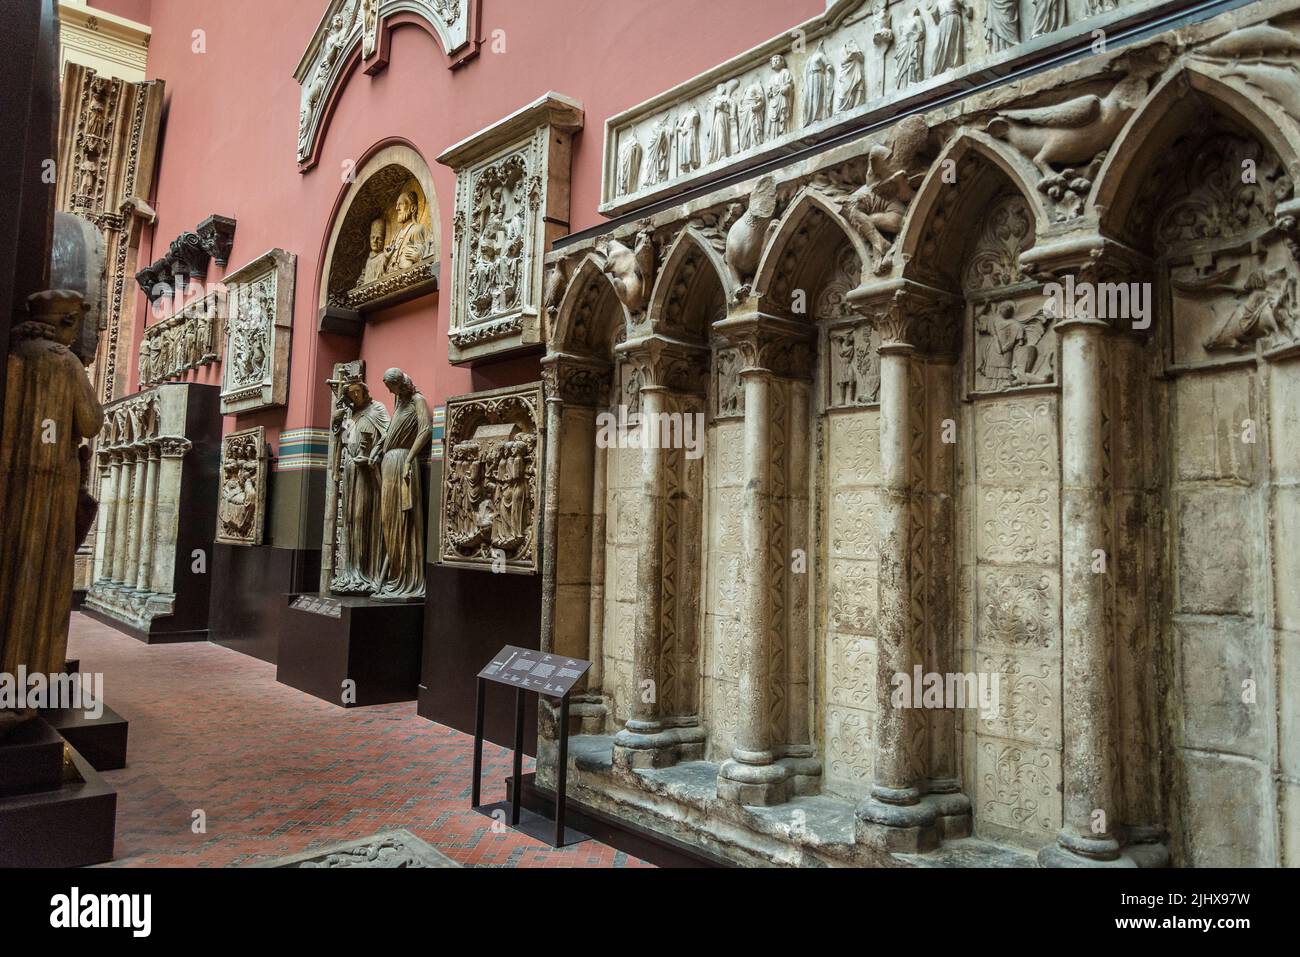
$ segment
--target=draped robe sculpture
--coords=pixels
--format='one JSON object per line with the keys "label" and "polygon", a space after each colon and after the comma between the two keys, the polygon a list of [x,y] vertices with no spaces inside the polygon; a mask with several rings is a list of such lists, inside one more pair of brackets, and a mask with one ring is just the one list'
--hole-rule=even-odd
{"label": "draped robe sculpture", "polygon": [[384,555],[373,598],[378,601],[403,601],[423,599],[425,592],[425,505],[420,472],[420,459],[431,439],[431,417],[427,402],[406,373],[396,367],[385,372],[384,383],[395,398],[394,410],[381,444],[370,456],[379,471],[380,495],[380,520]]}
{"label": "draped robe sculpture", "polygon": [[334,421],[335,428],[342,428],[341,443],[342,518],[338,567],[330,589],[341,594],[369,594],[376,589],[382,563],[382,538],[380,524],[380,493],[378,472],[371,457],[381,447],[389,422],[388,410],[372,397],[363,381],[355,381],[345,384]]}

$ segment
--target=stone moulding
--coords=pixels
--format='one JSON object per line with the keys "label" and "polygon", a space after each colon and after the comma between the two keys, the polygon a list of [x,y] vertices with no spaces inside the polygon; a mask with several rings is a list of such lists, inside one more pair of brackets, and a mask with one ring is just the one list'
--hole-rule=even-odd
{"label": "stone moulding", "polygon": [[289,359],[293,312],[296,256],[278,248],[269,251],[226,277],[225,355],[220,400],[222,415],[232,415],[286,404],[288,391]]}
{"label": "stone moulding", "polygon": [[439,527],[439,564],[529,574],[538,572],[540,551],[538,546],[542,499],[542,464],[544,437],[542,385],[533,383],[450,398],[446,405],[445,453]]}
{"label": "stone moulding", "polygon": [[453,233],[454,241],[449,353],[452,362],[470,362],[537,345],[542,341],[543,260],[549,244],[566,230],[569,213],[569,183],[572,134],[581,129],[585,118],[580,103],[553,91],[443,152],[437,160],[455,171],[457,180]]}
{"label": "stone moulding", "polygon": [[389,36],[392,26],[407,22],[419,24],[436,37],[449,59],[449,67],[456,68],[477,54],[480,0],[330,0],[293,74],[301,88],[297,143],[297,157],[300,173],[312,168],[317,161],[323,132],[335,101],[352,70],[360,63],[367,74],[374,75],[386,68],[389,57]]}
{"label": "stone moulding", "polygon": [[264,426],[230,433],[222,438],[217,521],[215,541],[224,544],[257,546],[263,543],[267,492],[268,452]]}
{"label": "stone moulding", "polygon": [[990,21],[986,0],[955,0],[943,6],[957,8],[966,20],[955,44],[943,40],[948,33],[926,0],[830,0],[826,12],[606,121],[600,213],[609,216],[620,215],[830,137],[878,117],[883,120],[898,111],[899,101],[931,98],[966,85],[962,81],[993,66],[1001,70],[1036,59],[1064,43],[1076,43],[1096,29],[1114,30],[1122,23],[1144,18],[1161,9],[1186,6],[1170,0],[1136,0],[1123,4],[1098,4],[1102,11],[1079,19],[1063,18],[1058,28],[1037,34],[1030,19],[1019,23],[1020,41],[1000,49],[988,50],[983,26]]}

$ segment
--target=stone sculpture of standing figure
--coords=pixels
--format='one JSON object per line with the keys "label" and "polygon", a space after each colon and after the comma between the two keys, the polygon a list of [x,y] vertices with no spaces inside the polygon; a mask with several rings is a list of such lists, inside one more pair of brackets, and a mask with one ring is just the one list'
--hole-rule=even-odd
{"label": "stone sculpture of standing figure", "polygon": [[1019,4],[1018,0],[989,0],[986,14],[985,35],[989,51],[996,52],[1007,50],[1019,43],[1020,37]]}
{"label": "stone sculpture of standing figure", "polygon": [[771,58],[770,65],[774,75],[767,87],[767,98],[768,102],[766,140],[770,142],[785,136],[789,129],[789,123],[792,111],[794,91],[794,80],[783,56],[777,53]]}
{"label": "stone sculpture of standing figure", "polygon": [[1034,12],[1033,16],[1032,37],[1038,37],[1055,31],[1066,25],[1066,5],[1065,0],[1033,0]]}
{"label": "stone sculpture of standing figure", "polygon": [[865,66],[865,55],[858,44],[851,37],[845,44],[841,53],[835,109],[836,112],[844,112],[858,107],[865,101],[866,95]]}
{"label": "stone sculpture of standing figure", "polygon": [[900,90],[911,84],[922,82],[925,78],[924,56],[926,29],[919,8],[913,11],[903,30],[895,52],[896,87]]}
{"label": "stone sculpture of standing figure", "polygon": [[384,383],[395,398],[394,410],[381,446],[372,453],[372,460],[380,469],[380,508],[384,555],[374,599],[378,601],[405,601],[422,599],[425,594],[425,505],[420,472],[420,460],[431,439],[431,416],[427,402],[406,373],[398,368],[391,368],[384,374]]}
{"label": "stone sculpture of standing figure", "polygon": [[935,48],[935,59],[932,75],[937,76],[949,69],[960,66],[964,63],[965,31],[964,20],[973,17],[972,8],[963,0],[938,0],[938,4],[928,7],[933,21],[938,26],[938,37]]}
{"label": "stone sculpture of standing figure", "polygon": [[761,83],[755,79],[747,88],[738,106],[738,120],[739,150],[746,151],[763,143],[766,119],[766,105],[765,96]]}
{"label": "stone sculpture of standing figure", "polygon": [[803,122],[805,126],[814,124],[830,117],[833,111],[834,85],[834,69],[827,55],[822,41],[807,61],[804,69]]}
{"label": "stone sculpture of standing figure", "polygon": [[[65,668],[77,535],[77,516],[81,477],[80,448],[82,440],[97,436],[103,424],[103,413],[83,365],[70,347],[79,340],[84,313],[83,297],[74,292],[61,290],[36,293],[28,299],[28,318],[13,327],[8,363],[3,428],[0,438],[0,610],[0,673],[16,674],[20,665],[30,673],[58,674]],[[31,715],[0,714],[0,732]]]}
{"label": "stone sculpture of standing figure", "polygon": [[343,385],[332,425],[341,430],[340,477],[342,508],[338,559],[331,591],[342,594],[368,594],[375,589],[382,563],[382,538],[380,522],[380,490],[378,473],[370,457],[381,445],[390,420],[386,408],[372,398],[364,381],[356,380]]}

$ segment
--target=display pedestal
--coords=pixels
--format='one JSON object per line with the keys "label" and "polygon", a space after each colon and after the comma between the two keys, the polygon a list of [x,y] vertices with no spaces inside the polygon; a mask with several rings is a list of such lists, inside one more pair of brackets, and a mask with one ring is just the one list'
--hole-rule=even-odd
{"label": "display pedestal", "polygon": [[40,716],[97,771],[102,772],[124,768],[126,764],[129,726],[127,720],[104,704],[103,713],[97,718],[90,718],[82,709],[44,709]]}
{"label": "display pedestal", "polygon": [[68,763],[64,764],[65,740],[40,716],[16,729],[0,742],[0,867],[74,867],[106,862],[112,859],[115,833],[116,794],[76,750],[67,746]]}
{"label": "display pedestal", "polygon": [[[277,660],[277,681],[344,708],[416,700],[419,680],[424,611],[424,602],[400,603],[377,602],[365,597],[324,596],[314,593],[291,595],[282,615]],[[349,681],[352,694],[346,694],[344,682]]]}

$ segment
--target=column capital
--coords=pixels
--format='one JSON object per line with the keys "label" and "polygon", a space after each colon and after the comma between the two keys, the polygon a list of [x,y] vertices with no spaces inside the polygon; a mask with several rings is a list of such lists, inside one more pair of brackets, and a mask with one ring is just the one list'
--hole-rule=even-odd
{"label": "column capital", "polygon": [[[1097,328],[1141,335],[1151,327],[1149,310],[1154,308],[1154,262],[1149,256],[1121,242],[1094,232],[1071,232],[1040,243],[1020,254],[1020,264],[1029,277],[1042,282],[1046,307],[1055,318],[1054,327],[1061,335],[1073,329]],[[1148,313],[1143,322],[1134,322],[1132,295],[1135,286],[1145,286]]]}
{"label": "column capital", "polygon": [[602,404],[608,396],[612,375],[609,361],[566,353],[552,352],[541,360],[546,399],[581,406],[594,406]]}
{"label": "column capital", "polygon": [[786,378],[810,379],[813,373],[815,350],[815,328],[809,323],[790,319],[757,310],[729,314],[726,318],[714,323],[712,328],[734,346],[740,352],[741,362],[740,374],[769,373]]}
{"label": "column capital", "polygon": [[615,353],[635,364],[643,391],[662,389],[685,393],[702,393],[706,392],[710,350],[706,346],[658,334],[650,334],[625,341],[615,347]]}
{"label": "column capital", "polygon": [[900,278],[866,284],[849,292],[846,299],[853,310],[867,319],[878,335],[880,355],[915,351],[938,355],[956,354],[961,348],[960,299],[938,288]]}
{"label": "column capital", "polygon": [[175,436],[163,436],[156,440],[159,453],[164,458],[181,458],[192,448],[192,443],[186,438]]}

